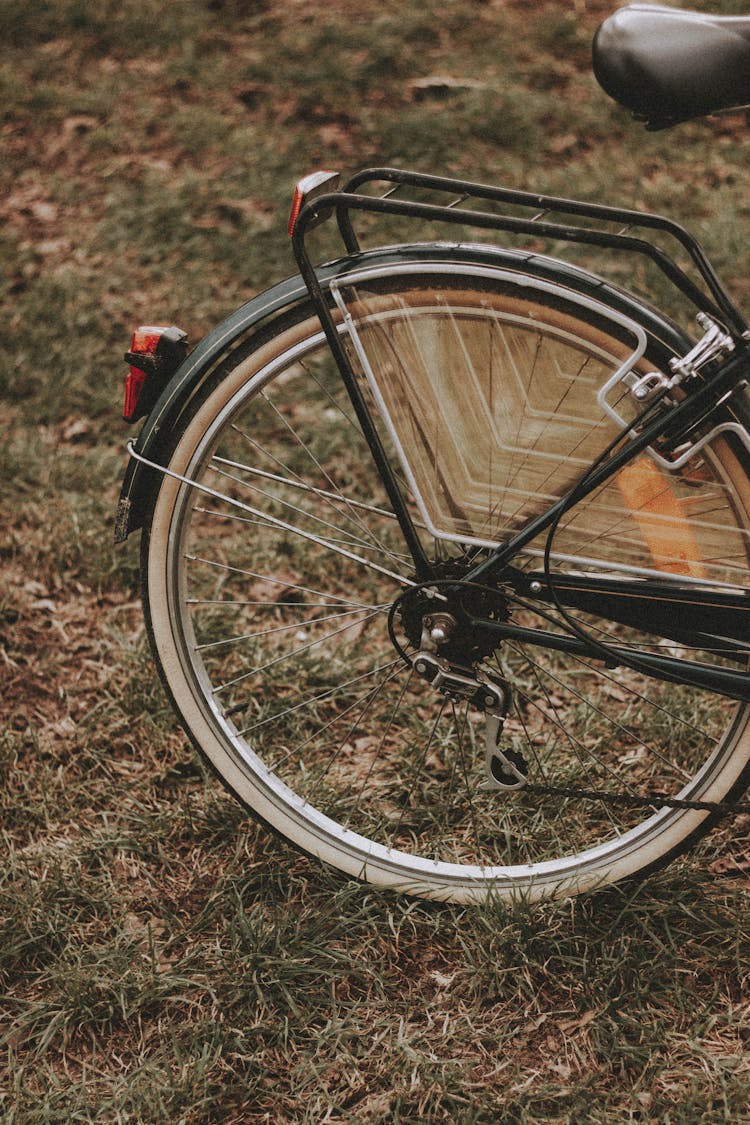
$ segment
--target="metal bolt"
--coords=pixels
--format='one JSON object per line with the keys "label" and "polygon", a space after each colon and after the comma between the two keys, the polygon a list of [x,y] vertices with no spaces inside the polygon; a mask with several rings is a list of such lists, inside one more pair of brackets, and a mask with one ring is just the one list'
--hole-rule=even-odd
{"label": "metal bolt", "polygon": [[541,593],[543,589],[542,583],[538,581],[532,581],[530,584],[530,591],[535,594]]}
{"label": "metal bolt", "polygon": [[436,613],[423,619],[423,625],[429,629],[429,635],[432,642],[437,645],[443,643],[449,637],[456,627],[456,622],[454,617],[447,613]]}

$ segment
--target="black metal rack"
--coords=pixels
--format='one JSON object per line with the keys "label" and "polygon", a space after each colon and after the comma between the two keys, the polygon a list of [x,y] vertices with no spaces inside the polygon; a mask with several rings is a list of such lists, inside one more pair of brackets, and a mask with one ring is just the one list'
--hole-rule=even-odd
{"label": "black metal rack", "polygon": [[[742,337],[749,325],[722,284],[701,246],[683,227],[662,215],[618,208],[387,167],[377,167],[361,171],[349,179],[342,190],[323,194],[301,209],[293,231],[293,247],[303,275],[315,294],[314,269],[304,242],[309,228],[334,213],[345,248],[352,255],[362,249],[351,219],[354,212],[396,216],[520,235],[528,235],[641,255],[650,259],[696,308],[722,323],[731,334]],[[698,285],[668,253],[635,231],[655,231],[674,239],[688,256],[704,286]],[[395,196],[407,189],[451,195],[450,202],[436,204]],[[479,211],[468,205],[473,201],[531,210],[530,218],[501,211]],[[362,190],[376,184],[388,185],[382,195]],[[561,217],[593,221],[594,225],[560,221]],[[619,230],[604,229],[606,224],[614,224]]]}
{"label": "black metal rack", "polygon": [[[350,179],[343,190],[326,192],[303,204],[292,226],[293,247],[303,276],[318,311],[323,328],[414,563],[414,582],[434,582],[435,576],[359,386],[304,240],[313,225],[335,215],[342,240],[355,265],[361,247],[351,219],[356,212],[404,217],[583,244],[647,256],[696,308],[721,323],[739,344],[732,357],[685,397],[670,405],[667,418],[647,405],[633,425],[627,425],[574,488],[468,571],[463,581],[486,585],[515,574],[512,563],[517,553],[535,537],[546,532],[548,554],[559,517],[609,478],[667,431],[679,442],[695,421],[733,393],[746,377],[748,347],[747,322],[731,300],[698,242],[679,225],[662,216],[389,168],[365,169]],[[616,663],[627,664],[669,681],[689,683],[747,702],[747,674],[650,653],[631,654],[609,649]],[[572,627],[564,632],[526,631],[525,640],[600,659],[607,648]],[[697,284],[671,256],[634,231],[656,231],[677,241],[703,284]],[[442,205],[394,197],[403,188],[450,194],[454,198]],[[720,605],[728,621],[734,611],[741,611],[738,639],[747,645],[744,592]],[[514,624],[475,619],[471,628],[493,630],[499,642],[506,635],[520,636]],[[471,199],[534,211],[530,218],[501,211],[479,211],[467,206]],[[696,599],[705,599],[705,591],[688,587],[678,592],[687,613]],[[545,590],[554,590],[547,553],[540,580]],[[361,190],[380,182],[389,185],[384,194],[374,195]],[[598,594],[612,598],[613,590],[607,579]],[[554,220],[550,216],[584,220],[594,226]],[[675,591],[670,587],[670,612],[674,611]],[[615,231],[603,229],[607,224],[620,227]],[[559,596],[550,594],[561,609]]]}

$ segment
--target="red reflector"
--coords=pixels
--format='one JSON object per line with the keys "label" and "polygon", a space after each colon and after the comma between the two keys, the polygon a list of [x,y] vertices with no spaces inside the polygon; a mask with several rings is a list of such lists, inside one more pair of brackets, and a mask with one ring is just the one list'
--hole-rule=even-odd
{"label": "red reflector", "polygon": [[134,332],[132,341],[131,352],[139,354],[154,354],[158,345],[162,335],[168,330],[166,327],[150,326],[140,326]]}
{"label": "red reflector", "polygon": [[131,366],[126,377],[125,386],[125,395],[123,411],[123,417],[125,421],[130,422],[135,420],[138,403],[146,378],[146,373],[139,369]]}
{"label": "red reflector", "polygon": [[131,349],[124,357],[130,368],[126,377],[123,416],[128,423],[147,414],[168,380],[185,357],[188,347],[186,333],[175,327],[141,326],[133,334]]}
{"label": "red reflector", "polygon": [[288,225],[288,231],[290,238],[294,233],[297,221],[301,209],[320,195],[337,190],[339,182],[339,173],[331,171],[320,170],[303,177],[296,185],[291,208]]}
{"label": "red reflector", "polygon": [[[137,416],[138,403],[146,380],[147,370],[131,364],[126,378],[123,417],[125,421],[132,422]],[[163,334],[168,328],[155,326],[140,326],[134,331],[129,357],[134,358],[141,355],[153,357]]]}

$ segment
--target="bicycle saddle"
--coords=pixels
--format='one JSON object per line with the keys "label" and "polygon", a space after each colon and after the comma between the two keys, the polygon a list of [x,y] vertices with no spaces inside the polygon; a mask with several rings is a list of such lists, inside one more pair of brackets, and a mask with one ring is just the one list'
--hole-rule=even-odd
{"label": "bicycle saddle", "polygon": [[593,68],[598,82],[609,95],[630,110],[651,129],[663,128],[694,117],[750,103],[750,17],[722,17],[679,9],[636,3],[613,14],[598,28],[593,45]]}

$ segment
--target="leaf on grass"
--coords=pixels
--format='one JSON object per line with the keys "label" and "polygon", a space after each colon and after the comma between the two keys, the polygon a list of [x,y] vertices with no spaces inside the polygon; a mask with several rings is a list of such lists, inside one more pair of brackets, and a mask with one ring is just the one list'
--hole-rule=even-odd
{"label": "leaf on grass", "polygon": [[438,971],[431,971],[429,974],[430,978],[441,988],[449,988],[456,978],[456,973],[449,975],[444,974]]}
{"label": "leaf on grass", "polygon": [[557,155],[563,155],[575,149],[579,143],[579,134],[569,133],[552,139],[548,145],[551,152]]}
{"label": "leaf on grass", "polygon": [[52,614],[57,613],[57,604],[49,598],[46,598],[37,600],[31,603],[31,608],[40,612],[48,612]]}
{"label": "leaf on grass", "polygon": [[412,98],[419,101],[427,96],[439,97],[448,95],[453,92],[474,89],[487,89],[487,83],[475,79],[445,75],[430,75],[409,82],[407,88]]}
{"label": "leaf on grass", "polygon": [[63,134],[67,138],[93,130],[99,126],[99,121],[97,117],[90,114],[74,114],[67,117],[63,124]]}
{"label": "leaf on grass", "polygon": [[83,438],[91,433],[91,426],[85,419],[79,418],[66,418],[61,427],[60,436],[63,442],[74,442]]}
{"label": "leaf on grass", "polygon": [[622,765],[636,765],[642,763],[647,756],[647,753],[645,747],[641,746],[620,757],[618,760]]}
{"label": "leaf on grass", "polygon": [[35,597],[44,598],[49,597],[49,588],[37,580],[30,580],[23,584],[23,591]]}
{"label": "leaf on grass", "polygon": [[559,1026],[563,1032],[568,1032],[579,1029],[587,1025],[593,1021],[597,1014],[595,1010],[590,1009],[574,1020],[562,1021]]}
{"label": "leaf on grass", "polygon": [[603,694],[609,698],[619,702],[628,702],[632,697],[632,693],[623,689],[610,680],[603,688]]}
{"label": "leaf on grass", "polygon": [[750,872],[750,856],[745,855],[735,856],[726,855],[720,857],[708,866],[708,871],[713,874],[738,875]]}

